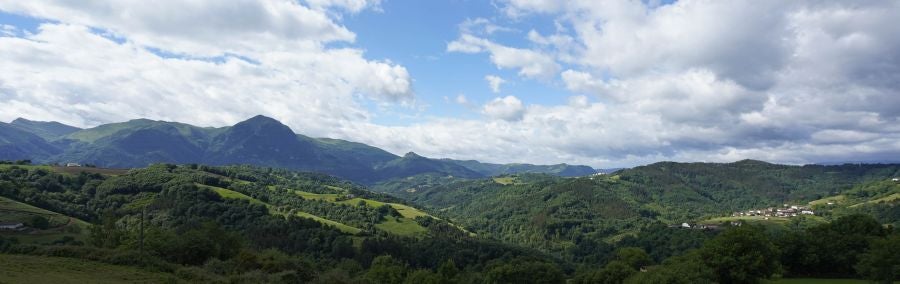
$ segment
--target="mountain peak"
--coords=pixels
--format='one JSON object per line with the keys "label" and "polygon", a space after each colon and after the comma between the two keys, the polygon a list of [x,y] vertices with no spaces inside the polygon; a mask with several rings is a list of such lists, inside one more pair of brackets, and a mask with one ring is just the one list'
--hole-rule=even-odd
{"label": "mountain peak", "polygon": [[424,158],[424,157],[419,155],[412,151],[407,153],[402,157],[405,158]]}
{"label": "mountain peak", "polygon": [[267,116],[261,115],[256,115],[240,123],[264,124],[273,123],[279,124],[283,124],[281,122],[273,118]]}

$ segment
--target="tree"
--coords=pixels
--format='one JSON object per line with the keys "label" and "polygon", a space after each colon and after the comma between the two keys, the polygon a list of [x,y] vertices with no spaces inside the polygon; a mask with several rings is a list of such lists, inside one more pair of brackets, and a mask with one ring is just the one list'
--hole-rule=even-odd
{"label": "tree", "polygon": [[900,235],[892,235],[883,239],[876,239],[871,242],[869,250],[860,256],[860,261],[855,267],[857,272],[866,279],[883,283],[892,283],[900,278]]}
{"label": "tree", "polygon": [[511,261],[506,261],[501,264],[494,264],[486,273],[488,283],[564,283],[563,273],[554,265],[549,263],[536,261],[530,261],[515,259]]}
{"label": "tree", "polygon": [[649,265],[653,263],[652,259],[643,249],[634,247],[626,247],[616,250],[616,259],[624,263],[633,269],[638,270],[643,267]]}
{"label": "tree", "polygon": [[439,275],[432,272],[428,270],[422,269],[413,271],[405,280],[404,283],[409,284],[438,284],[443,283],[441,278]]}
{"label": "tree", "polygon": [[39,229],[47,229],[49,226],[49,220],[45,217],[39,215],[35,215],[30,218],[28,224],[31,227]]}
{"label": "tree", "polygon": [[375,258],[366,274],[366,278],[375,283],[394,284],[399,284],[403,282],[406,272],[406,267],[400,262],[389,255],[383,255]]}
{"label": "tree", "polygon": [[437,272],[443,280],[450,281],[459,274],[459,270],[452,259],[449,259],[439,266]]}
{"label": "tree", "polygon": [[709,241],[701,248],[700,253],[703,262],[713,270],[719,283],[757,283],[762,278],[768,278],[780,268],[777,259],[779,255],[777,249],[764,233],[761,227],[747,225],[730,229]]}

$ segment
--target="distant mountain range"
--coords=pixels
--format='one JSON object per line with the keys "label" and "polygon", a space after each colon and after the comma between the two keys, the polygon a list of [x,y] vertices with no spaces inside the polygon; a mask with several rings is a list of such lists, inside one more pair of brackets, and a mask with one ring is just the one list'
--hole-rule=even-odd
{"label": "distant mountain range", "polygon": [[87,129],[82,129],[56,122],[39,122],[20,118],[8,123],[0,123],[0,160],[30,159],[42,163],[66,163],[71,162],[118,168],[143,167],[153,163],[174,163],[181,164],[198,163],[215,165],[246,164],[326,173],[365,184],[424,174],[434,174],[464,178],[477,178],[504,174],[527,173],[544,173],[565,176],[581,176],[597,173],[592,167],[573,165],[490,164],[471,160],[432,159],[409,153],[401,157],[369,145],[337,139],[314,138],[294,133],[289,127],[270,117],[256,116],[233,126],[216,128],[195,126],[182,123],[138,119],[120,123],[107,124]]}

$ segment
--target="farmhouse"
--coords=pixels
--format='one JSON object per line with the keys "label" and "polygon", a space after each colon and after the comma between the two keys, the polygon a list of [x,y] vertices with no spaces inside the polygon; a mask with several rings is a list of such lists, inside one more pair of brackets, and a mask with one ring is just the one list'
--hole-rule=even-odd
{"label": "farmhouse", "polygon": [[16,230],[24,228],[24,227],[23,223],[17,222],[0,222],[0,230]]}
{"label": "farmhouse", "polygon": [[900,178],[893,178],[892,181],[895,182],[900,182]]}
{"label": "farmhouse", "polygon": [[66,164],[66,167],[81,167],[82,165],[78,163],[73,163],[71,162]]}

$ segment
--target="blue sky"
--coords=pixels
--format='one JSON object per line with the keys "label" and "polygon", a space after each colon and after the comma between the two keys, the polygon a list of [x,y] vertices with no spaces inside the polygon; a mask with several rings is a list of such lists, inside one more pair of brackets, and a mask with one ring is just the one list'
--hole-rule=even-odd
{"label": "blue sky", "polygon": [[364,142],[398,154],[414,151],[428,157],[507,162],[585,164],[600,168],[632,166],[664,160],[727,162],[750,158],[790,164],[896,161],[900,154],[900,29],[894,22],[900,6],[897,1],[820,1],[740,0],[712,1],[551,0],[435,1],[391,0],[238,0],[78,2],[56,0],[0,1],[0,122],[22,117],[37,120],[51,120],[84,127],[141,118],[184,122],[204,126],[227,126],[261,113],[278,119],[300,134]]}

